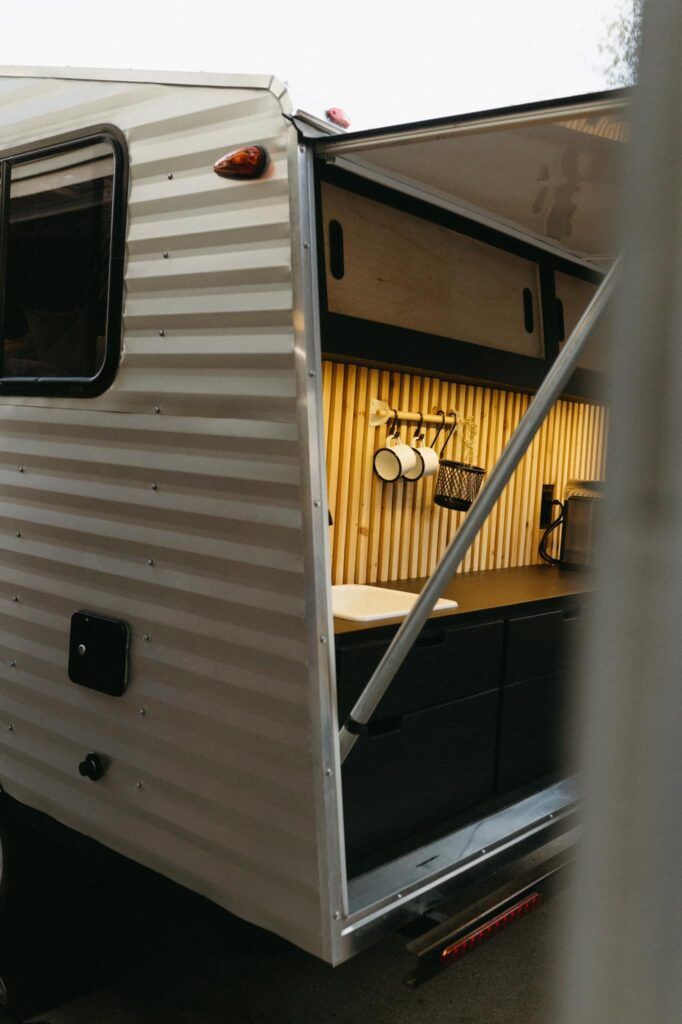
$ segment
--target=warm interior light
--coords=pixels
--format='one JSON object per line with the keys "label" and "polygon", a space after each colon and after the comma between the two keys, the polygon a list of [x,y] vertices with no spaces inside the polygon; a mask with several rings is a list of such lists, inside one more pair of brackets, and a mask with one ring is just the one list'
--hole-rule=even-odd
{"label": "warm interior light", "polygon": [[214,172],[221,177],[233,179],[238,178],[257,178],[261,176],[267,167],[269,160],[268,154],[265,148],[259,145],[251,145],[228,153],[214,163]]}
{"label": "warm interior light", "polygon": [[445,947],[440,954],[441,963],[448,964],[458,960],[492,938],[502,930],[537,907],[542,901],[542,895],[536,892],[505,911],[484,925],[455,942]]}

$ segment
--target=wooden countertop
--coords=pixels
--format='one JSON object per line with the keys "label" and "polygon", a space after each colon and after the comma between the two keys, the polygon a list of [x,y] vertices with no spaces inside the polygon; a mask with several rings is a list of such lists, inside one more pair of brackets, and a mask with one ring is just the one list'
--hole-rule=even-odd
{"label": "wooden countertop", "polygon": [[[544,565],[457,574],[442,596],[458,601],[457,610],[448,609],[434,613],[433,618],[475,612],[584,593],[593,590],[592,578],[589,572],[564,570],[548,565]],[[334,630],[337,635],[399,623],[402,618],[394,618],[375,623],[357,622],[334,618]],[[374,585],[387,588],[419,593],[426,582],[425,578],[378,583]]]}

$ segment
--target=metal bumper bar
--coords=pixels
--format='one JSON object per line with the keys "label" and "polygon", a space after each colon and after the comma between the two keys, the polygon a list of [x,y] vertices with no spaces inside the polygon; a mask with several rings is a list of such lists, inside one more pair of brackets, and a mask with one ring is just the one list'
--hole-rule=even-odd
{"label": "metal bumper bar", "polygon": [[594,325],[606,305],[615,285],[618,264],[616,262],[604,279],[548,373],[484,486],[475,500],[464,521],[418,598],[413,608],[399,628],[381,661],[353,708],[339,735],[341,762],[345,760],[362,730],[369,720],[433,610],[436,602],[453,576],[554,403],[563,391],[576,367]]}

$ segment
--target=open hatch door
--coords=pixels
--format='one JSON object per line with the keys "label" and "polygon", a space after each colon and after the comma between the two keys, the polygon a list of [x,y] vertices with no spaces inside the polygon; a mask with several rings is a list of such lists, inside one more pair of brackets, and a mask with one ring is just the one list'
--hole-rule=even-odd
{"label": "open hatch door", "polygon": [[618,250],[618,213],[623,185],[625,146],[629,137],[629,92],[618,91],[485,112],[397,127],[344,134],[319,141],[317,151],[340,168],[488,224],[569,259],[606,271]]}

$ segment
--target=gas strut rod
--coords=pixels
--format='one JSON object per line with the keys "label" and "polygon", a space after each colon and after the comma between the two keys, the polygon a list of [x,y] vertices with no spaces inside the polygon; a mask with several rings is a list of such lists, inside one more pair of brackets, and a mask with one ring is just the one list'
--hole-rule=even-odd
{"label": "gas strut rod", "polygon": [[494,468],[472,505],[461,526],[419,596],[411,611],[400,626],[382,659],[354,706],[339,735],[341,763],[345,760],[389,686],[430,615],[436,602],[453,576],[557,398],[563,391],[576,367],[594,325],[603,311],[614,288],[619,264],[618,260],[609,271],[560,352]]}

